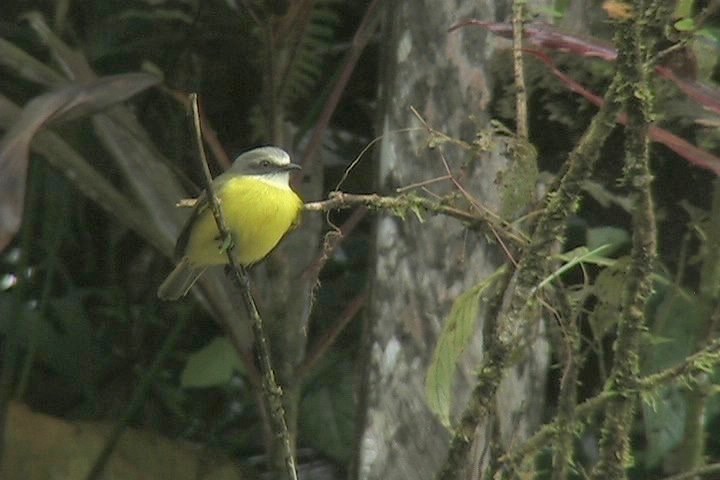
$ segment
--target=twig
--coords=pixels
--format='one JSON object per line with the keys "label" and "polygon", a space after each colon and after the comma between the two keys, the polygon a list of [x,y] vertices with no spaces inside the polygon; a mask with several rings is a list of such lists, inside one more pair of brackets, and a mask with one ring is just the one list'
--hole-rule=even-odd
{"label": "twig", "polygon": [[310,352],[303,362],[298,368],[297,372],[297,376],[302,378],[312,371],[316,364],[324,355],[340,334],[366,303],[368,295],[367,291],[364,291],[358,295],[348,304],[338,320],[332,327],[309,351]]}
{"label": "twig", "polygon": [[321,143],[330,120],[353,72],[362,52],[368,43],[380,17],[377,11],[383,0],[374,0],[367,8],[364,16],[353,37],[351,47],[345,59],[341,73],[334,87],[316,124],[300,163],[304,167],[310,162]]}
{"label": "twig", "polygon": [[223,213],[212,184],[212,179],[207,162],[203,146],[197,94],[191,93],[190,98],[199,156],[204,175],[207,198],[220,233],[223,244],[227,246],[226,251],[231,277],[241,292],[242,298],[251,321],[253,334],[257,353],[260,372],[262,376],[263,396],[270,421],[274,441],[279,442],[285,458],[286,478],[293,480],[297,480],[297,473],[282,402],[282,390],[277,384],[272,366],[269,345],[264,332],[263,323],[250,289],[250,282],[245,268],[236,261],[233,251],[232,238],[224,218]]}
{"label": "twig", "polygon": [[[701,350],[692,355],[679,364],[656,373],[640,378],[633,388],[637,393],[650,392],[664,386],[685,382],[688,378],[706,373],[720,363],[720,339],[716,339]],[[508,452],[500,458],[499,463],[500,467],[513,465],[544,448],[560,434],[560,418],[543,426],[532,437],[512,451]],[[572,413],[573,423],[576,429],[602,408],[611,400],[617,397],[620,393],[607,390],[605,390],[577,405]]]}
{"label": "twig", "polygon": [[303,278],[307,279],[310,282],[315,282],[320,272],[331,257],[336,249],[340,246],[345,238],[355,229],[362,219],[364,219],[368,212],[367,206],[360,206],[354,210],[347,220],[339,227],[335,227],[326,234],[321,253],[310,265],[303,274]]}
{"label": "twig", "polygon": [[512,22],[513,28],[513,45],[512,50],[513,54],[514,76],[516,107],[516,132],[518,137],[525,140],[528,139],[529,134],[527,112],[527,94],[524,75],[523,50],[523,7],[526,0],[513,0],[512,10],[513,14]]}
{"label": "twig", "polygon": [[440,480],[450,480],[458,477],[458,472],[464,467],[478,425],[490,414],[502,375],[522,342],[523,334],[529,326],[528,318],[537,318],[531,311],[538,302],[531,292],[547,274],[550,268],[553,249],[564,239],[568,217],[577,210],[583,182],[588,178],[599,155],[599,151],[612,130],[614,119],[619,109],[615,102],[622,79],[616,75],[608,90],[606,104],[596,115],[578,144],[569,155],[567,168],[556,190],[547,197],[547,206],[539,219],[530,244],[525,249],[519,264],[509,283],[497,316],[495,331],[492,342],[480,368],[470,400],[455,431],[445,461],[436,478]]}
{"label": "twig", "polygon": [[[219,165],[225,170],[230,168],[232,161],[223,147],[217,135],[217,131],[212,126],[209,120],[203,111],[200,111],[202,134],[204,143],[208,146]],[[162,86],[161,90],[165,92],[175,100],[181,104],[187,109],[191,109],[187,93],[178,90],[172,89]]]}
{"label": "twig", "polygon": [[650,390],[666,383],[708,372],[715,366],[720,364],[720,337],[707,344],[707,346],[688,357],[680,364],[642,378],[637,383],[637,388],[642,391],[645,390]]}
{"label": "twig", "polygon": [[527,238],[510,223],[483,211],[471,212],[449,205],[441,200],[434,200],[410,194],[388,197],[375,194],[352,194],[341,192],[331,192],[328,200],[306,203],[305,210],[310,211],[328,211],[326,210],[352,208],[359,205],[364,205],[372,209],[381,210],[388,210],[396,215],[403,216],[409,212],[419,213],[421,210],[428,213],[445,215],[463,222],[467,222],[471,228],[486,227],[491,228],[505,240],[516,246],[523,246],[527,244]]}
{"label": "twig", "polygon": [[698,477],[720,472],[720,463],[712,463],[714,464],[707,465],[688,472],[685,472],[662,479],[663,480],[680,480],[695,479]]}
{"label": "twig", "polygon": [[[355,194],[336,191],[330,193],[327,200],[304,203],[304,210],[311,212],[325,212],[333,210],[351,209],[361,206],[376,210],[386,210],[395,215],[403,216],[410,212],[424,211],[428,213],[447,216],[468,224],[469,228],[487,227],[495,234],[515,247],[527,246],[528,240],[524,233],[516,229],[513,224],[504,220],[476,202],[472,204],[478,211],[472,212],[451,206],[442,199],[431,199],[411,194],[404,194],[396,196],[383,196],[376,194]],[[196,199],[189,199],[178,202],[177,207],[192,208],[196,203]],[[364,211],[357,213],[364,215]]]}
{"label": "twig", "polygon": [[552,480],[567,480],[572,467],[575,435],[574,426],[574,413],[577,406],[577,393],[578,377],[581,363],[579,356],[581,337],[577,321],[577,317],[573,312],[566,291],[558,288],[555,297],[558,307],[554,311],[561,339],[558,343],[562,351],[560,355],[562,364],[563,372],[560,382],[560,390],[558,396],[558,411],[557,416],[558,434],[552,458]]}

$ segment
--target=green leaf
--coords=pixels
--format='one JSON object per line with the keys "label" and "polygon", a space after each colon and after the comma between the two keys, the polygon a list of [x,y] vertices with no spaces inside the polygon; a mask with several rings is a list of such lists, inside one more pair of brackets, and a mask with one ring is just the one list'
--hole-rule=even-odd
{"label": "green leaf", "polygon": [[674,23],[674,28],[679,31],[684,32],[690,32],[696,29],[696,24],[692,18],[684,18]]}
{"label": "green leaf", "polygon": [[[706,303],[673,284],[657,294],[663,296],[652,317],[652,324],[650,340],[644,347],[641,370],[644,376],[678,364],[695,351],[700,337],[705,332],[707,319],[710,318],[710,308]],[[658,397],[652,405],[643,404],[643,418],[647,443],[645,464],[651,468],[659,464],[683,440],[687,405],[686,391],[684,386],[668,386],[658,390]]]}
{"label": "green leaf", "polygon": [[283,105],[289,105],[299,98],[310,93],[321,77],[327,66],[327,55],[335,40],[337,26],[339,22],[335,0],[318,0],[312,3],[312,10],[306,20],[294,30],[288,32],[293,38],[289,56],[290,60],[289,64],[285,66],[286,70],[277,94],[278,102]]}
{"label": "green leaf", "polygon": [[625,288],[630,260],[629,257],[622,257],[612,265],[602,270],[597,277],[593,286],[593,292],[598,301],[589,318],[589,322],[595,339],[598,340],[605,336],[617,322],[622,309],[622,296]]}
{"label": "green leaf", "polygon": [[706,39],[717,42],[720,38],[720,29],[713,27],[704,27],[695,32],[698,35]]}
{"label": "green leaf", "polygon": [[615,205],[621,208],[628,213],[632,212],[633,208],[633,203],[628,196],[624,196],[609,190],[604,184],[590,180],[586,180],[582,185],[583,191],[605,208]]}
{"label": "green leaf", "polygon": [[205,388],[226,385],[236,371],[242,372],[242,364],[235,350],[229,340],[225,337],[216,337],[207,345],[190,356],[181,375],[181,386],[185,388]]}
{"label": "green leaf", "polygon": [[537,286],[537,290],[541,289],[565,272],[570,270],[579,264],[588,263],[596,263],[608,260],[605,256],[612,246],[608,244],[603,244],[592,250],[588,250],[588,248],[583,246],[566,253],[562,257],[566,262],[555,271],[548,276]]}
{"label": "green leaf", "polygon": [[437,415],[444,426],[450,428],[450,408],[452,401],[452,390],[457,361],[467,346],[474,333],[480,307],[481,301],[489,296],[492,288],[505,272],[506,268],[502,267],[485,280],[462,294],[456,299],[446,320],[428,369],[426,380],[426,398],[430,409]]}
{"label": "green leaf", "polygon": [[645,430],[645,436],[647,444],[644,450],[644,462],[647,467],[651,468],[661,463],[664,458],[679,444],[683,437],[684,431],[684,423],[687,407],[685,396],[676,388],[670,387],[664,387],[656,392],[655,401],[651,403],[643,402],[642,407]]}
{"label": "green leaf", "polygon": [[695,0],[678,0],[675,9],[673,13],[673,18],[687,18],[692,17],[693,13]]}
{"label": "green leaf", "polygon": [[642,366],[642,374],[650,374],[671,367],[681,362],[688,356],[694,352],[698,343],[706,328],[706,323],[710,316],[710,307],[699,298],[682,289],[675,285],[671,285],[657,294],[662,296],[662,301],[658,304],[651,321],[651,339],[671,339],[671,341],[653,341],[645,347]]}
{"label": "green leaf", "polygon": [[559,10],[555,8],[545,7],[537,7],[534,12],[543,16],[549,16],[555,19],[560,19],[564,16],[564,12]]}
{"label": "green leaf", "polygon": [[355,421],[354,387],[353,376],[353,365],[349,358],[334,363],[317,374],[316,379],[305,394],[301,403],[299,420],[302,443],[311,446],[339,463],[347,463],[352,458]]}
{"label": "green leaf", "polygon": [[619,248],[626,244],[630,241],[630,236],[626,229],[610,226],[605,226],[588,229],[586,235],[586,244],[589,250],[593,250],[607,244],[608,246],[607,250],[603,251],[603,256],[608,256],[615,252]]}

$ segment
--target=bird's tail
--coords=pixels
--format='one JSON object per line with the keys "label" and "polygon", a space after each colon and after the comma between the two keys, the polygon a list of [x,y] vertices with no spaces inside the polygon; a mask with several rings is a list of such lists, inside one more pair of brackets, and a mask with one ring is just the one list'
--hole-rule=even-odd
{"label": "bird's tail", "polygon": [[171,273],[167,277],[160,286],[157,292],[157,296],[163,300],[176,300],[186,295],[187,293],[204,271],[206,267],[196,267],[190,264],[187,258],[183,258]]}

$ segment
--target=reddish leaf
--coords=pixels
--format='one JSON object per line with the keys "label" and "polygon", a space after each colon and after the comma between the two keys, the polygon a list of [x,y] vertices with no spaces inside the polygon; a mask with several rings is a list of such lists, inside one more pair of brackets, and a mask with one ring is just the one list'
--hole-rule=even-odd
{"label": "reddish leaf", "polygon": [[[561,32],[553,26],[543,23],[531,23],[524,27],[524,39],[531,45],[555,51],[563,52],[590,58],[598,58],[610,62],[615,61],[618,52],[611,46],[597,39],[586,38]],[[706,108],[720,114],[720,91],[704,83],[687,78],[680,73],[688,67],[682,65],[675,65],[675,71],[668,65],[658,65],[655,69],[658,75],[671,81],[690,98]],[[468,20],[451,27],[450,32],[466,26],[477,26],[508,39],[512,39],[512,25],[508,23],[499,23],[474,20]]]}
{"label": "reddish leaf", "polygon": [[[648,133],[651,139],[656,142],[661,143],[696,166],[713,171],[715,174],[720,175],[720,159],[714,155],[693,145],[668,131],[656,126],[651,126]],[[590,102],[599,107],[604,104],[604,100],[599,96],[591,92],[559,70],[550,57],[542,52],[531,50],[525,50],[545,63],[555,75],[573,91],[581,95]],[[626,115],[622,114],[618,116],[617,121],[622,124],[626,124],[627,120]]]}
{"label": "reddish leaf", "polygon": [[[608,61],[614,61],[618,55],[615,49],[599,41],[563,33],[548,24],[534,23],[524,27],[525,38],[531,45],[587,57],[598,58]],[[654,126],[649,129],[649,136],[653,141],[663,144],[691,163],[720,175],[720,158],[695,146],[670,132]],[[720,91],[702,83],[684,78],[667,65],[661,65],[654,68],[658,75],[675,83],[681,91],[707,109],[720,114]],[[590,91],[557,68],[552,59],[546,53],[533,49],[524,50],[543,61],[558,78],[571,90],[579,94],[598,107],[603,104],[603,99]],[[468,20],[452,27],[450,31],[467,26],[478,26],[503,37],[512,38],[512,25],[508,23],[500,23]],[[623,124],[627,123],[624,115],[620,115],[617,121]]]}

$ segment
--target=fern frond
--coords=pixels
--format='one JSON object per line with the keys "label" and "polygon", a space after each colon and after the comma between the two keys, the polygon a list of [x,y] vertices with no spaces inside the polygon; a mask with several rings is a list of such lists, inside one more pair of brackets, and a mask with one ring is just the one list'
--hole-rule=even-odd
{"label": "fern frond", "polygon": [[339,21],[337,11],[338,0],[317,0],[305,4],[305,8],[310,7],[304,12],[298,12],[292,23],[291,31],[286,31],[284,47],[280,53],[278,68],[274,71],[282,72],[276,80],[277,89],[276,94],[277,104],[285,110],[298,99],[312,93],[312,89],[321,78],[327,53],[333,44],[336,27]]}

